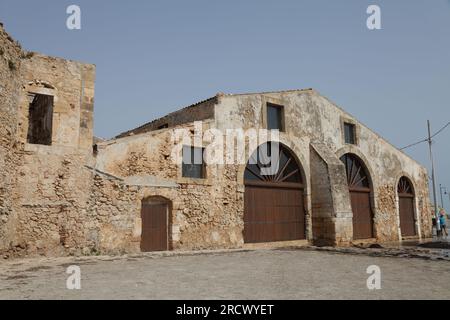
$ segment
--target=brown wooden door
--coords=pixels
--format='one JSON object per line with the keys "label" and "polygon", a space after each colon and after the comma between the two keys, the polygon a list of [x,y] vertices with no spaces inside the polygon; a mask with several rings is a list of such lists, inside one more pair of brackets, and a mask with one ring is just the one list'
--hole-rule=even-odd
{"label": "brown wooden door", "polygon": [[[272,142],[261,145],[252,155],[244,173],[245,190],[244,199],[244,243],[255,243],[296,240],[305,239],[305,216],[304,203],[302,170],[293,152],[282,144]],[[278,156],[270,160],[278,164],[278,171],[268,174],[261,169],[267,166],[267,162],[262,160],[267,160],[268,153],[265,157],[265,151],[269,151],[270,155],[275,155],[276,150]]]}
{"label": "brown wooden door", "polygon": [[162,251],[169,250],[168,241],[168,205],[164,203],[143,203],[141,212],[142,224],[141,247],[141,252]]}
{"label": "brown wooden door", "polygon": [[414,197],[410,195],[399,195],[399,204],[400,224],[401,232],[402,236],[415,236],[416,234],[415,226],[414,209]]}
{"label": "brown wooden door", "polygon": [[246,186],[245,191],[244,236],[245,243],[253,243],[283,241],[305,239],[305,216],[303,200],[303,191],[299,189],[277,188],[260,186]]}
{"label": "brown wooden door", "polygon": [[341,161],[344,163],[347,176],[347,180],[348,184],[353,215],[353,240],[373,238],[374,234],[373,229],[373,215],[370,196],[371,194],[371,188],[370,179],[365,166],[361,160],[356,155],[348,153],[341,157]]}
{"label": "brown wooden door", "polygon": [[368,239],[373,237],[373,219],[370,198],[370,192],[364,191],[355,191],[350,190],[351,202],[352,209],[353,213],[353,237],[355,240],[360,239]]}
{"label": "brown wooden door", "polygon": [[415,223],[414,210],[414,192],[411,181],[407,177],[402,177],[399,182],[397,191],[399,198],[399,210],[400,222],[401,234],[403,237],[416,235]]}

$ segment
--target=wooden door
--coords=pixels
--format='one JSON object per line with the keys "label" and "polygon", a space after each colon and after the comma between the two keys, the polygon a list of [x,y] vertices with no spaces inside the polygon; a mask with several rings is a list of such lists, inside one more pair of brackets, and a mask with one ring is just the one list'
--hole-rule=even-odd
{"label": "wooden door", "polygon": [[406,177],[402,177],[398,185],[399,207],[400,224],[401,234],[403,237],[414,236],[416,235],[415,219],[414,210],[414,193],[411,182]]}
{"label": "wooden door", "polygon": [[353,239],[356,240],[374,238],[373,225],[373,213],[371,203],[371,187],[369,176],[363,163],[356,155],[350,154],[347,154],[341,157],[341,159],[345,166],[353,215]]}
{"label": "wooden door", "polygon": [[305,239],[305,216],[303,200],[303,191],[299,189],[293,189],[258,186],[246,186],[245,193],[244,236],[245,243],[253,243],[283,241]]}
{"label": "wooden door", "polygon": [[143,203],[141,213],[142,223],[141,246],[141,252],[162,251],[169,250],[168,241],[168,204],[164,203]]}
{"label": "wooden door", "polygon": [[373,238],[373,220],[370,199],[370,192],[364,191],[350,191],[352,211],[353,211],[353,237],[355,240],[362,239],[366,239]]}
{"label": "wooden door", "polygon": [[[278,171],[268,175],[263,175],[263,165],[260,160],[261,155],[258,150],[252,155],[251,160],[247,165],[244,177],[245,181],[244,208],[244,243],[257,243],[306,239],[305,224],[305,216],[303,186],[301,172],[301,168],[292,152],[286,147],[280,144],[278,146],[278,157],[273,157],[278,164]],[[259,147],[263,147],[273,153],[275,151],[269,144],[265,144]]]}
{"label": "wooden door", "polygon": [[415,236],[416,234],[415,228],[414,209],[414,198],[410,197],[403,196],[399,196],[399,204],[400,222],[401,232],[402,236]]}

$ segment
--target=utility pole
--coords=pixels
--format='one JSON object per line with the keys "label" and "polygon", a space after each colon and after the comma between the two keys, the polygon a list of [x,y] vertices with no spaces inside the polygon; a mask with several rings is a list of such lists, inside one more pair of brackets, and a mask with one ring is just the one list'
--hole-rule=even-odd
{"label": "utility pole", "polygon": [[435,212],[436,224],[437,235],[439,236],[441,228],[440,229],[439,213],[437,199],[436,185],[435,174],[434,161],[432,149],[431,125],[430,120],[427,121],[428,127],[428,141],[429,145],[430,157],[432,169],[432,186],[433,192],[434,208]]}

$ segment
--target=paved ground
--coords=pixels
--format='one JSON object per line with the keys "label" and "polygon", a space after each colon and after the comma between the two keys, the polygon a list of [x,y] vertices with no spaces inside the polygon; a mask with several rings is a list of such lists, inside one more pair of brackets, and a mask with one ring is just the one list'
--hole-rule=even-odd
{"label": "paved ground", "polygon": [[[0,262],[0,299],[262,299],[434,299],[439,298],[450,299],[450,262],[415,258],[386,257],[319,251],[281,249],[283,250],[265,250],[176,255],[171,256],[149,255],[114,257],[38,259],[16,260]],[[82,285],[81,290],[66,290],[66,268],[73,263],[81,267]],[[368,291],[366,284],[367,277],[366,270],[369,265],[379,265],[382,273],[382,290]]]}

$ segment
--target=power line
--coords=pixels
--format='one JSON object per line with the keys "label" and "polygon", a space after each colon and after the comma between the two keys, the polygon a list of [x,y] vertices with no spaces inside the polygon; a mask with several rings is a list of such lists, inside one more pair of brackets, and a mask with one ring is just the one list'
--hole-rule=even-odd
{"label": "power line", "polygon": [[446,124],[446,125],[433,135],[432,136],[431,138],[433,138],[438,135],[443,131],[449,126],[450,126],[450,122]]}
{"label": "power line", "polygon": [[[411,147],[415,146],[422,143],[427,142],[430,140],[427,138],[428,139],[424,139],[409,145],[402,148],[399,150],[404,150]],[[435,137],[445,130],[446,128],[450,126],[450,122],[443,127],[439,130],[433,135],[429,138],[431,139]]]}
{"label": "power line", "polygon": [[423,139],[425,140],[422,140],[418,142],[411,144],[400,149],[401,150],[403,150],[417,145],[428,141],[428,139]]}

